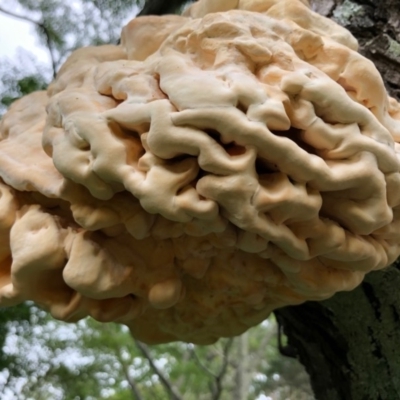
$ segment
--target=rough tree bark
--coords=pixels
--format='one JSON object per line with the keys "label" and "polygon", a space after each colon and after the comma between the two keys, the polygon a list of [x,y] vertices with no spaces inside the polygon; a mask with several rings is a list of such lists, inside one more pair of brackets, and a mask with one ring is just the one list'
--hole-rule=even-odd
{"label": "rough tree bark", "polygon": [[235,379],[234,392],[233,396],[234,400],[247,400],[248,398],[249,388],[250,384],[249,379],[249,336],[248,332],[246,332],[240,336],[236,340],[237,348],[237,352],[236,357],[237,361]]}
{"label": "rough tree bark", "polygon": [[400,282],[400,271],[394,266],[384,271],[370,274],[359,288],[349,293],[339,293],[331,299],[320,303],[309,302],[297,307],[287,307],[276,312],[289,339],[289,346],[294,350],[309,374],[316,399],[321,400],[393,400],[400,399],[400,293],[398,289]]}
{"label": "rough tree bark", "polygon": [[323,15],[332,19],[346,28],[358,39],[360,46],[360,53],[372,60],[380,72],[384,80],[389,93],[394,97],[400,98],[400,0],[310,0],[313,10]]}
{"label": "rough tree bark", "polygon": [[[287,307],[276,312],[277,317],[282,325],[287,336],[290,348],[305,366],[310,376],[312,386],[317,400],[393,400],[400,399],[400,328],[400,261],[385,270],[371,273],[360,287],[349,293],[339,293],[331,299],[319,303],[309,302],[297,307]],[[400,0],[313,0],[312,5],[314,10],[333,19],[351,31],[360,42],[360,52],[373,61],[379,70],[390,94],[400,100]]]}

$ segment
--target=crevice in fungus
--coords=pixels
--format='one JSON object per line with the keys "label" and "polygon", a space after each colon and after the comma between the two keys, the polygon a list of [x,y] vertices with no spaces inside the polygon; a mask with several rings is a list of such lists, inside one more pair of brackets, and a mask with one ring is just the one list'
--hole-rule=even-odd
{"label": "crevice in fungus", "polygon": [[277,165],[269,162],[269,161],[263,158],[258,157],[255,162],[256,173],[260,176],[262,175],[274,173],[279,172],[279,169]]}
{"label": "crevice in fungus", "polygon": [[172,103],[170,98],[168,94],[162,90],[161,85],[161,78],[159,74],[158,73],[154,73],[153,76],[156,82],[156,87],[159,91],[160,93],[163,97],[154,99],[153,101],[162,99],[166,99],[174,106],[175,110],[178,110],[175,104]]}
{"label": "crevice in fungus", "polygon": [[108,126],[113,135],[121,141],[122,141],[126,149],[126,160],[127,164],[131,165],[135,165],[138,161],[146,152],[142,144],[140,136],[139,130],[133,130],[125,128],[121,126],[117,123],[113,121],[108,122]]}
{"label": "crevice in fungus", "polygon": [[317,155],[316,149],[312,146],[302,140],[301,137],[303,130],[294,127],[290,127],[289,129],[284,131],[276,130],[271,130],[272,133],[277,136],[286,138],[291,140],[302,149],[306,151],[310,154]]}
{"label": "crevice in fungus", "polygon": [[237,106],[236,107],[245,114],[247,114],[248,108],[248,107],[241,102],[238,102]]}
{"label": "crevice in fungus", "polygon": [[222,138],[222,136],[217,130],[209,128],[203,130],[206,133],[216,142],[231,156],[236,156],[244,154],[246,152],[246,148],[244,146],[238,145],[236,142],[232,141],[234,142],[225,143]]}
{"label": "crevice in fungus", "polygon": [[130,138],[136,139],[141,142],[140,139],[140,135],[138,131],[131,130],[125,129],[123,129],[122,132],[123,133],[125,137]]}
{"label": "crevice in fungus", "polygon": [[100,94],[104,97],[108,98],[116,103],[115,107],[116,107],[125,101],[127,97],[125,93],[124,96],[126,98],[121,98],[119,99],[113,96],[115,95],[111,94],[106,94],[99,91]]}
{"label": "crevice in fungus", "polygon": [[194,158],[193,157],[187,154],[179,154],[171,158],[163,160],[165,161],[167,165],[174,165],[183,161],[190,158]]}
{"label": "crevice in fungus", "polygon": [[7,257],[7,258],[0,262],[0,288],[5,286],[10,283],[11,283],[11,271],[12,259],[11,255]]}
{"label": "crevice in fungus", "polygon": [[151,124],[148,122],[146,122],[137,127],[137,130],[141,133],[147,133],[151,130],[150,129]]}
{"label": "crevice in fungus", "polygon": [[244,154],[246,152],[246,148],[243,146],[238,145],[234,142],[233,142],[225,146],[224,147],[225,151],[231,156],[236,156]]}
{"label": "crevice in fungus", "polygon": [[[209,172],[202,170],[204,169],[199,168],[199,170],[195,179],[188,184],[192,185],[195,189],[196,188],[198,181],[202,178],[210,174]],[[202,195],[201,197],[203,197]]]}
{"label": "crevice in fungus", "polygon": [[210,174],[210,173],[200,168],[196,178],[197,181],[201,179],[201,178]]}
{"label": "crevice in fungus", "polygon": [[300,139],[299,140],[299,136],[302,131],[301,129],[296,128],[292,126],[287,130],[271,130],[272,133],[277,136],[284,137],[288,138],[297,143]]}
{"label": "crevice in fungus", "polygon": [[79,150],[84,151],[89,151],[91,150],[91,146],[90,143],[87,142],[87,144],[82,144],[82,146],[79,146]]}
{"label": "crevice in fungus", "polygon": [[221,134],[216,130],[212,128],[207,128],[203,131],[208,135],[215,141],[223,147],[224,145],[221,139]]}
{"label": "crevice in fungus", "polygon": [[123,127],[117,123],[113,121],[108,121],[108,126],[112,133],[117,137],[123,139],[136,139],[140,141],[140,135],[138,131],[136,130],[131,130]]}

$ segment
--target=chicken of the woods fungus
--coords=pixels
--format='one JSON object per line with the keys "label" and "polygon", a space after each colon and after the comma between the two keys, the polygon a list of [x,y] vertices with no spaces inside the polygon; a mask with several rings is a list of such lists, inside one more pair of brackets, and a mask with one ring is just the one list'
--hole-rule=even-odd
{"label": "chicken of the woods fungus", "polygon": [[181,15],[137,17],[123,28],[121,44],[85,48],[75,51],[68,59],[47,91],[33,93],[15,102],[1,120],[0,163],[0,306],[9,306],[32,299],[56,318],[72,322],[89,315],[100,321],[116,321],[128,325],[135,337],[150,344],[179,340],[203,344],[241,333],[262,321],[276,308],[329,297],[336,292],[353,290],[369,271],[384,268],[400,255],[400,175],[399,171],[400,105],[385,92],[382,79],[372,63],[357,53],[357,41],[345,29],[311,11],[304,0],[199,0]]}

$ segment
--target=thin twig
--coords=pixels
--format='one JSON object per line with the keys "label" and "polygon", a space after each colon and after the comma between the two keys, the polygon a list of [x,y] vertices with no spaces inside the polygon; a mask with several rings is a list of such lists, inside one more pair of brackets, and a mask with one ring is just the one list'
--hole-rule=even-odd
{"label": "thin twig", "polygon": [[57,64],[55,58],[54,52],[53,45],[50,33],[45,24],[43,23],[38,23],[39,28],[45,36],[46,38],[47,47],[49,51],[52,66],[53,78],[56,78],[57,70]]}
{"label": "thin twig", "polygon": [[215,400],[219,400],[221,396],[223,389],[222,382],[223,384],[223,379],[227,371],[228,366],[229,362],[229,352],[234,340],[233,338],[229,338],[226,342],[223,348],[223,363],[220,370],[215,379],[215,390],[213,391],[213,395],[212,399]]}
{"label": "thin twig", "polygon": [[[185,374],[181,374],[177,380],[176,378],[175,385],[180,393],[181,391],[182,393],[182,388],[185,378]],[[191,350],[186,347],[182,357],[181,363],[184,364],[188,362],[191,356]]]}
{"label": "thin twig", "polygon": [[[133,395],[136,400],[144,400],[136,383],[129,372],[129,366],[123,358],[121,351],[122,351],[120,346],[113,341],[112,349],[114,350],[114,354],[121,366],[126,379],[131,389]],[[103,324],[100,329],[105,332],[112,337],[115,329],[115,325]]]}
{"label": "thin twig", "polygon": [[197,354],[195,350],[195,348],[193,348],[192,350],[191,348],[191,353],[194,357],[196,364],[208,374],[212,377],[217,379],[217,375],[211,370],[206,366],[204,365]]}
{"label": "thin twig", "polygon": [[129,385],[136,400],[143,400],[145,399],[141,396],[140,391],[135,381],[130,374],[128,365],[124,361],[119,349],[115,348],[115,350],[117,358],[121,365],[126,379],[127,380]]}
{"label": "thin twig", "polygon": [[180,394],[176,391],[172,385],[162,372],[155,364],[153,359],[146,345],[136,340],[135,339],[135,343],[138,348],[143,355],[148,361],[151,368],[159,378],[162,384],[167,391],[170,395],[172,400],[183,400],[183,399]]}
{"label": "thin twig", "polygon": [[53,78],[57,77],[56,76],[57,64],[55,58],[52,40],[51,38],[51,34],[49,30],[44,22],[37,21],[27,16],[21,15],[15,13],[0,7],[0,12],[18,19],[23,20],[36,25],[39,29],[44,35],[46,40],[46,44],[49,51],[52,67],[53,74]]}
{"label": "thin twig", "polygon": [[24,20],[34,24],[38,24],[38,21],[36,21],[30,18],[30,17],[19,15],[13,12],[7,10],[0,6],[0,12],[1,12],[8,15],[18,19]]}

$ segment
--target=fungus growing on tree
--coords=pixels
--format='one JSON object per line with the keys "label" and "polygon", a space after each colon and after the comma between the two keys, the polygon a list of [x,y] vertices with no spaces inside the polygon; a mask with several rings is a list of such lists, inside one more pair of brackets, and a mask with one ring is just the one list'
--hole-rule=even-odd
{"label": "fungus growing on tree", "polygon": [[400,176],[399,172],[400,106],[388,96],[375,66],[356,52],[356,41],[347,31],[309,10],[301,0],[213,1],[196,2],[183,16],[140,17],[124,27],[121,46],[104,46],[80,49],[70,56],[47,92],[36,92],[15,102],[0,123],[0,241],[0,306],[8,306],[30,299],[49,311],[54,317],[71,322],[90,315],[101,321],[116,321],[128,325],[135,337],[150,344],[178,340],[206,344],[221,337],[237,335],[265,319],[272,310],[286,305],[329,298],[334,292],[354,289],[368,272],[385,267],[400,255]]}

